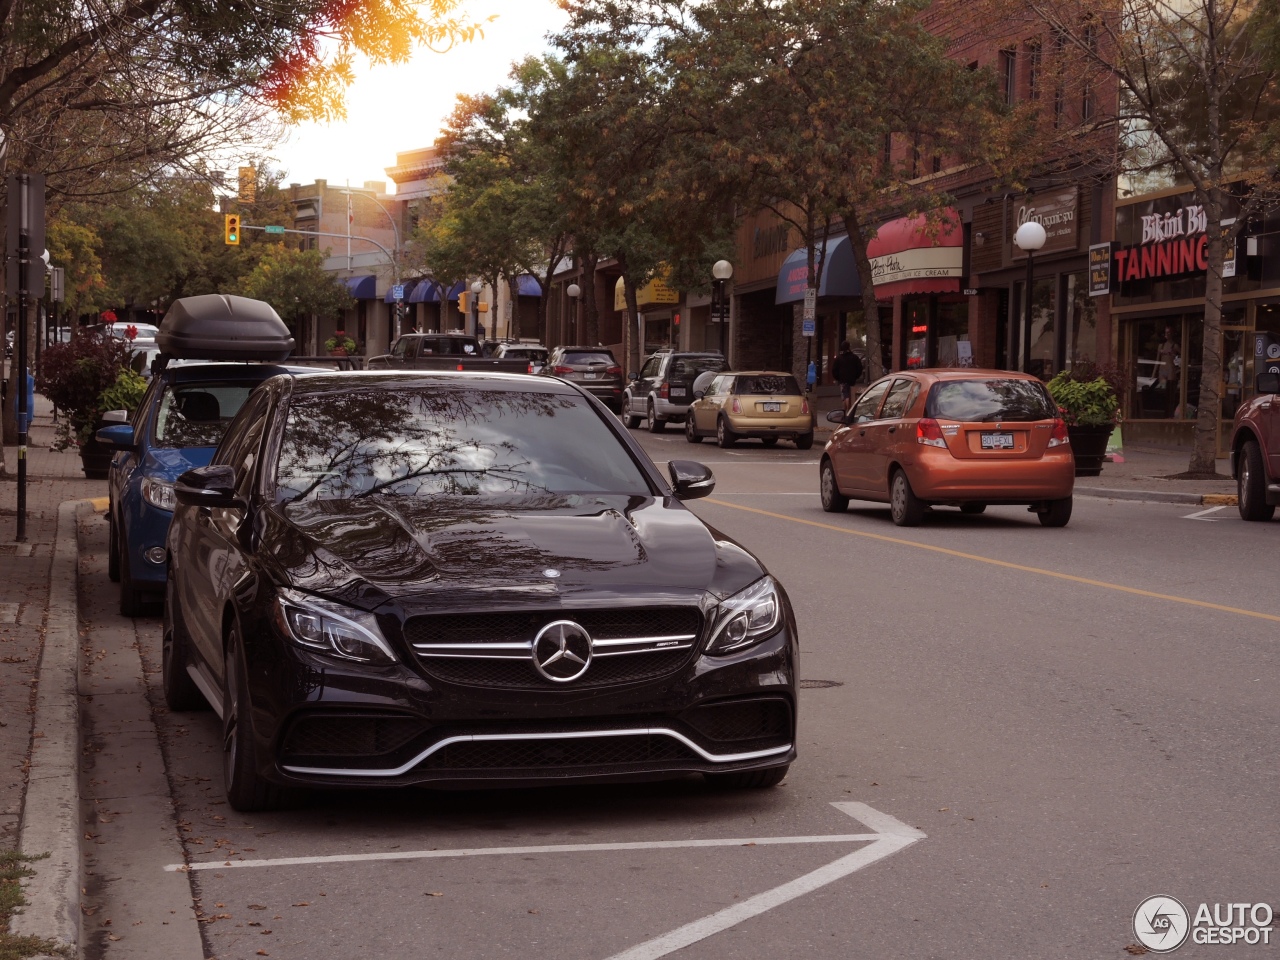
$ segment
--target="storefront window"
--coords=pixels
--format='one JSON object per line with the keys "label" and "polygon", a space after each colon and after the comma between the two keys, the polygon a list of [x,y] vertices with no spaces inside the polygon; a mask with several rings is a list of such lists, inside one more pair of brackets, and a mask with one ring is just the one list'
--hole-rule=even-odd
{"label": "storefront window", "polygon": [[937,309],[937,321],[936,330],[937,342],[936,363],[938,367],[972,367],[974,363],[972,347],[969,337],[969,310],[967,300],[946,301],[940,299]]}
{"label": "storefront window", "polygon": [[[1046,380],[1052,376],[1054,336],[1055,299],[1055,278],[1035,279],[1032,289],[1030,343],[1031,343],[1029,372]],[[1015,311],[1020,321],[1025,303],[1025,282],[1015,283]],[[1020,322],[1017,332],[1015,362],[1011,367],[1020,368],[1023,355],[1022,337],[1026,334],[1026,325]]]}
{"label": "storefront window", "polygon": [[1089,296],[1085,272],[1068,274],[1066,302],[1068,310],[1067,323],[1067,354],[1064,365],[1069,369],[1074,360],[1097,359],[1097,313],[1095,299]]}

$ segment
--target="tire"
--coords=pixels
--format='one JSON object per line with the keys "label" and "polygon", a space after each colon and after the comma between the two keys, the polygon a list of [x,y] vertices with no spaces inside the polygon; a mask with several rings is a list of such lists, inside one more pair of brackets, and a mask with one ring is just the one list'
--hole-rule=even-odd
{"label": "tire", "polygon": [[922,521],[926,505],[915,496],[904,470],[897,469],[891,479],[891,517],[896,526],[915,527]]}
{"label": "tire", "polygon": [[686,419],[685,432],[686,441],[692,444],[697,444],[702,442],[703,438],[696,430],[692,411],[690,411]]}
{"label": "tire", "polygon": [[767,447],[771,447],[776,446],[779,438],[775,437],[765,437],[761,439],[762,444]]}
{"label": "tire", "polygon": [[1268,521],[1273,518],[1276,506],[1266,503],[1266,476],[1260,446],[1254,441],[1248,441],[1241,447],[1237,468],[1238,490],[1238,512],[1244,521]]}
{"label": "tire", "polygon": [[814,432],[809,433],[797,436],[794,441],[796,449],[801,450],[808,450],[812,448],[814,443]]}
{"label": "tire", "polygon": [[666,421],[656,415],[654,402],[650,399],[647,405],[647,411],[646,418],[648,422],[648,431],[651,433],[660,433],[665,431]]}
{"label": "tire", "polygon": [[830,513],[843,512],[847,510],[850,500],[839,492],[838,486],[831,461],[824,459],[820,471],[820,493],[823,510]]}
{"label": "tire", "polygon": [[277,809],[286,803],[285,791],[262,778],[257,768],[257,745],[252,734],[246,675],[237,626],[233,625],[226,644],[223,687],[223,764],[224,788],[228,804],[240,813]]}
{"label": "tire", "polygon": [[987,504],[978,502],[969,502],[961,504],[959,509],[962,514],[977,515],[984,513],[987,508]]}
{"label": "tire", "polygon": [[632,399],[628,396],[624,402],[625,414],[625,424],[630,429],[638,429],[642,418],[633,414],[632,409]]}
{"label": "tire", "polygon": [[122,539],[118,544],[119,594],[119,612],[121,616],[133,618],[138,616],[142,613],[143,603],[141,590],[135,586],[131,574],[131,569],[126,547]]}
{"label": "tire", "polygon": [[717,420],[717,442],[720,448],[729,448],[734,446],[737,440],[737,436],[728,428],[727,421],[722,417]]}
{"label": "tire", "polygon": [[111,582],[118,583],[120,579],[120,560],[117,527],[113,512],[109,512],[108,516],[109,526],[108,565],[108,577]]}
{"label": "tire", "polygon": [[166,704],[171,712],[188,712],[209,709],[209,704],[187,671],[188,659],[187,649],[188,641],[179,617],[175,612],[171,629],[166,632],[162,641],[162,687]]}
{"label": "tire", "polygon": [[1071,518],[1073,502],[1071,496],[1063,499],[1048,501],[1046,510],[1038,514],[1039,522],[1046,527],[1065,527]]}
{"label": "tire", "polygon": [[774,787],[783,781],[789,770],[789,765],[760,770],[719,773],[704,773],[706,781],[719,789],[761,789]]}

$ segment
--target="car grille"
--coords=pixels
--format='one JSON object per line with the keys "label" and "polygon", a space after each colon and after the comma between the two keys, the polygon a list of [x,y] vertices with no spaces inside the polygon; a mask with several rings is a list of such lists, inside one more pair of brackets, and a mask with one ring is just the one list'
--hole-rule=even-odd
{"label": "car grille", "polygon": [[793,716],[788,701],[777,696],[758,699],[709,704],[687,711],[681,718],[706,739],[717,742],[790,740]]}
{"label": "car grille", "polygon": [[673,674],[692,658],[702,626],[702,613],[694,607],[657,607],[601,610],[558,610],[495,614],[435,615],[409,618],[405,626],[405,636],[426,672],[439,680],[475,686],[517,689],[545,689],[560,686],[542,677],[533,666],[531,650],[534,639],[543,626],[558,620],[569,620],[581,625],[598,645],[601,641],[624,641],[594,648],[592,663],[583,676],[563,686],[579,689],[653,680]]}
{"label": "car grille", "polygon": [[429,728],[424,722],[410,717],[337,714],[329,715],[304,716],[293,723],[284,739],[283,752],[288,756],[335,757],[367,757],[393,754]]}
{"label": "car grille", "polygon": [[422,765],[428,769],[510,769],[531,768],[598,767],[658,762],[697,761],[696,754],[678,740],[662,735],[637,736],[600,737],[574,740],[501,741],[480,741],[453,743],[431,755]]}

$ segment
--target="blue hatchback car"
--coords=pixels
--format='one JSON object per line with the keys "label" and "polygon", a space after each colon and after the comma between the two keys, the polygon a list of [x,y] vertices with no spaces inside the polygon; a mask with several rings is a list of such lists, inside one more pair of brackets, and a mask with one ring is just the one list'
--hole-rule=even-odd
{"label": "blue hatchback car", "polygon": [[119,583],[119,613],[136,617],[145,602],[163,600],[167,574],[166,536],[174,508],[173,481],[187,469],[208,465],[228,425],[256,385],[275,375],[317,372],[312,368],[263,363],[221,363],[211,362],[170,366],[153,379],[130,423],[101,428],[96,437],[117,449],[109,470],[109,577]]}

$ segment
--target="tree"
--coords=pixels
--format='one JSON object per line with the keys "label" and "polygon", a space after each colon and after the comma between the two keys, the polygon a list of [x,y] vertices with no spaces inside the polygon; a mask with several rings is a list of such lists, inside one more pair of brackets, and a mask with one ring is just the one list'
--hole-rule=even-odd
{"label": "tree", "polygon": [[265,250],[256,264],[241,283],[240,290],[243,295],[267,302],[288,322],[296,337],[301,336],[304,320],[309,314],[338,320],[353,303],[349,290],[337,276],[323,268],[325,253],[319,250],[297,251],[280,244],[265,244]]}
{"label": "tree", "polygon": [[1133,173],[1162,171],[1189,186],[1205,213],[1208,266],[1206,277],[1201,380],[1189,474],[1214,474],[1221,398],[1223,261],[1246,222],[1280,200],[1280,90],[1277,83],[1280,6],[1270,0],[1020,0],[1003,14],[1020,17],[1055,33],[1082,65],[1106,72],[1120,84],[1121,97],[1110,119],[1121,131],[1122,162]]}

